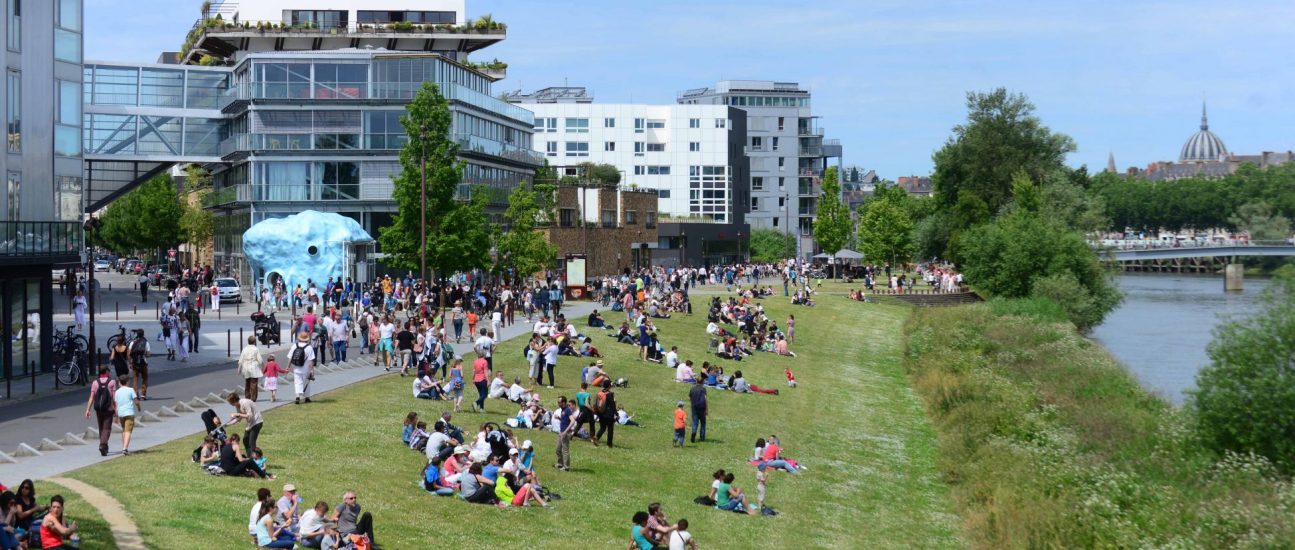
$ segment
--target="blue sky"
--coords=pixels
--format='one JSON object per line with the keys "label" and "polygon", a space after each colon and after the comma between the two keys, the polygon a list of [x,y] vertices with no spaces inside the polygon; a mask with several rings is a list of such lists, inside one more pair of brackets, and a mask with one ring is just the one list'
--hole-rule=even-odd
{"label": "blue sky", "polygon": [[[1047,126],[1073,137],[1080,148],[1068,162],[1100,170],[1113,151],[1120,169],[1176,158],[1183,142],[1198,128],[1201,98],[1208,99],[1211,127],[1234,153],[1295,150],[1295,64],[1286,59],[1295,48],[1295,2],[1264,0],[1242,2],[1160,1],[846,1],[780,2],[756,0],[628,1],[466,0],[469,17],[490,13],[510,26],[508,41],[476,54],[475,59],[496,57],[509,63],[508,78],[495,86],[498,91],[566,84],[589,86],[600,102],[673,102],[677,92],[731,78],[797,81],[813,90],[815,112],[829,136],[843,140],[846,163],[875,169],[884,177],[930,173],[931,155],[965,117],[965,92],[1003,86],[1029,95]],[[198,0],[87,0],[86,59],[153,62],[162,49],[177,49],[200,9]]]}

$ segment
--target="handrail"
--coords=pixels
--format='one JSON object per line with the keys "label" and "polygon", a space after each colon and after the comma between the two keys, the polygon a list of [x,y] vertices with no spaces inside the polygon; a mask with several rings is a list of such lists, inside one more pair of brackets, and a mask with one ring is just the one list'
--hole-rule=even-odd
{"label": "handrail", "polygon": [[79,255],[82,248],[83,231],[80,222],[62,222],[42,221],[38,222],[6,221],[0,223],[0,257],[29,257],[72,256]]}
{"label": "handrail", "polygon": [[[271,99],[296,100],[361,100],[384,99],[412,100],[422,88],[422,82],[366,82],[332,83],[248,81],[237,83],[222,93],[220,105],[222,109],[237,100]],[[447,100],[457,101],[514,119],[534,126],[534,113],[522,107],[456,83],[438,83],[440,92]]]}
{"label": "handrail", "polygon": [[197,19],[192,28],[211,33],[318,33],[341,34],[401,34],[416,33],[470,35],[507,35],[507,24],[494,22],[495,28],[479,28],[473,24],[457,25],[453,24],[381,23],[363,23],[351,22],[333,25],[313,23],[303,23],[295,25],[278,20],[242,21],[236,22],[212,19]]}
{"label": "handrail", "polygon": [[1295,243],[1290,240],[1283,241],[1273,240],[1241,240],[1207,241],[1203,242],[1191,240],[1175,241],[1161,241],[1157,240],[1139,241],[1129,241],[1113,240],[1109,243],[1092,241],[1087,242],[1093,249],[1123,251],[1180,249],[1185,248],[1200,249],[1267,246],[1272,247],[1290,247],[1295,248]]}

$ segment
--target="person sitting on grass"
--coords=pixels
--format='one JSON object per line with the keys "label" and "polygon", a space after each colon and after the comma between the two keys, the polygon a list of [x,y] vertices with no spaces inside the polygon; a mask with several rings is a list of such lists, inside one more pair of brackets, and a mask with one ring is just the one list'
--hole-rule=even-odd
{"label": "person sitting on grass", "polygon": [[647,536],[648,532],[647,523],[650,517],[648,513],[644,511],[637,511],[632,518],[632,524],[630,532],[630,543],[627,550],[666,550],[665,548],[654,544]]}
{"label": "person sitting on grass", "polygon": [[356,495],[353,491],[347,491],[343,496],[343,501],[335,509],[330,520],[336,523],[338,531],[342,536],[343,541],[348,539],[353,541],[366,538],[371,546],[376,546],[373,528],[373,520],[370,513],[362,511]]}
{"label": "person sitting on grass", "polygon": [[428,492],[440,496],[452,496],[454,492],[453,487],[449,486],[444,480],[441,474],[441,466],[443,461],[440,456],[433,456],[431,460],[424,469],[423,474],[423,488]]}
{"label": "person sitting on grass", "polygon": [[782,470],[794,474],[798,474],[803,466],[797,463],[797,461],[784,458],[781,451],[780,442],[776,435],[771,435],[766,442],[757,464],[757,467],[761,470],[765,470],[770,468]]}
{"label": "person sitting on grass", "polygon": [[648,518],[645,531],[646,536],[655,544],[663,546],[668,543],[667,536],[677,528],[669,522],[661,505],[659,502],[649,503],[648,510]]}
{"label": "person sitting on grass", "polygon": [[469,468],[459,479],[460,497],[469,502],[483,504],[494,504],[499,501],[495,496],[494,488],[495,482],[482,475],[483,465],[479,462],[475,462]]}
{"label": "person sitting on grass", "polygon": [[588,326],[594,328],[607,328],[606,322],[597,309],[595,309],[589,314],[587,322]]}
{"label": "person sitting on grass", "polygon": [[733,486],[735,478],[734,474],[730,472],[725,474],[723,479],[715,491],[716,508],[720,510],[737,512],[751,515],[755,515],[760,512],[748,503],[746,495],[739,489]]}
{"label": "person sitting on grass", "polygon": [[505,382],[503,371],[498,371],[492,380],[488,389],[487,397],[491,399],[507,399],[507,394],[508,386]]}
{"label": "person sitting on grass", "polygon": [[697,546],[688,529],[689,523],[687,519],[681,518],[678,522],[674,531],[667,536],[669,550],[696,550]]}
{"label": "person sitting on grass", "polygon": [[415,425],[414,430],[411,434],[407,447],[412,450],[421,451],[425,450],[429,440],[431,433],[427,431],[427,426],[425,421],[417,421]]}
{"label": "person sitting on grass", "polygon": [[205,436],[204,441],[199,454],[199,463],[204,469],[214,465],[218,465],[220,461],[220,445],[214,437],[210,436]]}
{"label": "person sitting on grass", "polygon": [[411,436],[413,435],[417,425],[419,424],[417,412],[410,411],[407,415],[403,422],[401,440],[406,446],[410,445]]}
{"label": "person sitting on grass", "polygon": [[633,345],[637,343],[635,336],[631,333],[629,324],[626,322],[622,322],[621,326],[616,336],[618,343]]}
{"label": "person sitting on grass", "polygon": [[507,391],[507,400],[523,405],[525,405],[529,403],[534,392],[534,387],[529,388],[523,387],[520,383],[520,377],[515,377],[513,382]]}
{"label": "person sitting on grass", "polygon": [[774,345],[774,352],[780,355],[785,356],[796,357],[795,353],[789,350],[787,338],[779,337],[778,338]]}
{"label": "person sitting on grass", "polygon": [[324,519],[328,511],[328,504],[324,501],[318,501],[313,508],[303,513],[298,524],[299,532],[299,543],[302,548],[320,548],[326,531]]}
{"label": "person sitting on grass", "polygon": [[263,470],[265,470],[267,461],[262,450],[258,447],[253,447],[251,457],[254,463]]}
{"label": "person sitting on grass", "polygon": [[245,475],[269,479],[274,479],[273,475],[268,474],[253,461],[244,455],[239,434],[230,434],[225,445],[221,448],[219,465],[224,474],[230,476],[241,476]]}
{"label": "person sitting on grass", "polygon": [[296,546],[291,538],[280,538],[281,535],[286,534],[288,523],[274,525],[274,517],[277,510],[277,504],[268,498],[261,503],[258,517],[255,526],[256,545],[260,548],[284,548],[291,549]]}
{"label": "person sitting on grass", "polygon": [[5,490],[0,495],[0,548],[7,550],[12,550],[24,547],[26,540],[26,530],[16,525],[16,518],[21,505],[17,502],[16,495],[11,491]]}
{"label": "person sitting on grass", "polygon": [[741,370],[737,370],[730,380],[730,385],[732,390],[738,393],[752,393],[750,392],[778,395],[780,390],[775,389],[761,388],[746,381]]}
{"label": "person sitting on grass", "polygon": [[676,371],[675,381],[678,382],[688,383],[690,384],[695,382],[695,375],[693,369],[693,364],[692,360],[686,360],[680,364]]}
{"label": "person sitting on grass", "polygon": [[51,497],[47,512],[42,519],[39,527],[41,548],[45,550],[51,549],[62,550],[76,550],[78,546],[64,542],[64,538],[73,536],[79,530],[76,522],[66,522],[64,515],[64,499],[60,494]]}
{"label": "person sitting on grass", "polygon": [[441,386],[441,382],[432,378],[430,373],[432,369],[426,369],[419,375],[415,377],[412,383],[412,389],[414,397],[421,399],[426,399],[439,400],[445,398],[445,393]]}
{"label": "person sitting on grass", "polygon": [[597,347],[592,344],[592,338],[586,337],[584,341],[581,343],[579,352],[580,356],[587,357],[602,358],[604,356]]}
{"label": "person sitting on grass", "polygon": [[616,404],[617,424],[624,426],[641,426],[637,421],[633,420],[632,416],[625,410],[623,405],[619,403]]}
{"label": "person sitting on grass", "polygon": [[270,499],[272,494],[268,488],[262,487],[257,490],[256,497],[256,501],[250,510],[248,528],[248,533],[254,544],[256,541],[256,527],[257,521],[262,517],[261,508],[264,502]]}
{"label": "person sitting on grass", "polygon": [[502,506],[524,506],[529,502],[536,502],[546,508],[551,507],[538,493],[538,485],[530,478],[519,482],[512,473],[503,473],[502,480],[497,479],[494,488],[495,496]]}

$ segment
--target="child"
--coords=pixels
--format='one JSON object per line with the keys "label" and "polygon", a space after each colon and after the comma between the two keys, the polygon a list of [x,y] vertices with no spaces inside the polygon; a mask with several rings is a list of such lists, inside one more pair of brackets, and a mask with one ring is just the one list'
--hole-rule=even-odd
{"label": "child", "polygon": [[260,447],[255,447],[252,451],[253,462],[262,470],[264,470],[266,463],[266,459]]}
{"label": "child", "polygon": [[425,421],[418,421],[415,426],[411,434],[407,444],[409,448],[418,451],[425,451],[427,443],[431,434],[427,431],[427,427]]}
{"label": "child", "polygon": [[787,379],[789,387],[796,387],[796,383],[794,375],[788,366],[785,370],[785,375]]}
{"label": "child", "polygon": [[467,318],[469,326],[468,334],[469,334],[471,340],[471,335],[476,335],[476,325],[479,318],[477,314],[474,310],[470,310],[467,315]]}
{"label": "child", "polygon": [[763,511],[766,492],[767,473],[762,469],[757,468],[756,471],[757,493],[757,509]]}
{"label": "child", "polygon": [[417,412],[409,412],[404,420],[401,439],[404,444],[408,446],[416,425],[418,422],[418,417]]}
{"label": "child", "polygon": [[622,404],[617,403],[617,423],[623,426],[639,426],[638,421],[633,421],[631,416],[626,412]]}
{"label": "child", "polygon": [[684,409],[685,404],[684,401],[678,401],[676,410],[674,412],[674,440],[672,446],[676,444],[682,449],[684,445],[684,436],[686,428],[686,424],[687,414]]}
{"label": "child", "polygon": [[279,366],[273,354],[270,354],[264,367],[264,379],[263,383],[266,390],[270,392],[272,402],[276,401],[276,396],[279,376],[282,371]]}

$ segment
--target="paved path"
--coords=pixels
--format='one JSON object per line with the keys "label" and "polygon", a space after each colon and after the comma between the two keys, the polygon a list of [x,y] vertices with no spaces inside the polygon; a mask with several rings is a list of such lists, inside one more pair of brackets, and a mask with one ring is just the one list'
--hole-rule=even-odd
{"label": "paved path", "polygon": [[59,477],[55,477],[48,480],[68,488],[80,494],[85,501],[96,509],[109,526],[118,550],[146,550],[142,537],[132,519],[122,506],[117,500],[98,488],[74,479]]}
{"label": "paved path", "polygon": [[[120,457],[120,437],[114,429],[108,458],[100,457],[97,447],[98,439],[88,429],[94,422],[84,417],[88,390],[60,394],[0,407],[0,452],[26,456],[12,456],[12,462],[5,462],[6,455],[0,455],[0,481],[46,478],[100,462]],[[162,372],[151,377],[150,392],[152,399],[143,403],[143,409],[132,437],[132,450],[140,450],[200,433],[203,425],[198,413],[209,408],[226,417],[231,408],[220,399],[229,390],[242,390],[242,380],[234,371],[234,359],[226,360],[222,356],[213,364]],[[311,384],[311,393],[315,395],[383,375],[384,370],[373,366],[371,356],[351,353],[341,368],[324,368],[319,371],[317,380]],[[263,411],[291,403],[292,385],[289,380],[281,380],[280,402],[268,403],[268,392],[263,392],[259,405]],[[595,303],[585,302],[564,307],[564,314],[577,323],[595,307]],[[504,341],[530,332],[532,325],[519,316],[517,323],[502,330]],[[18,454],[20,443],[41,454],[35,455],[25,448]],[[455,347],[461,351],[471,351],[467,343]]]}

